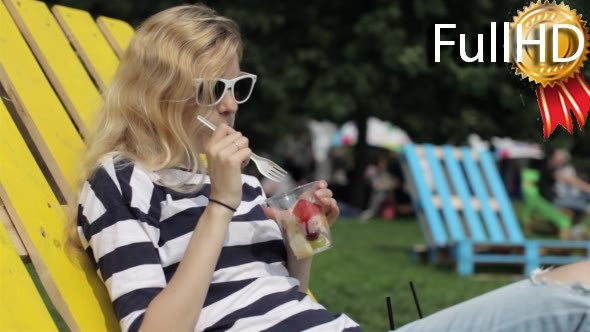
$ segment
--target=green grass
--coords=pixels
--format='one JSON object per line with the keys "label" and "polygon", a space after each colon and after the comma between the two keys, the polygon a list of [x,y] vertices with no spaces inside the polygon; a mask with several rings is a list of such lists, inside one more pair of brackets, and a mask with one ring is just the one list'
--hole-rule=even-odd
{"label": "green grass", "polygon": [[377,220],[362,224],[354,220],[342,220],[334,225],[332,231],[334,247],[314,257],[314,261],[310,286],[318,301],[334,313],[344,313],[360,324],[367,331],[387,331],[389,326],[385,301],[386,296],[391,296],[396,328],[418,318],[408,281],[414,282],[423,312],[426,315],[520,279],[519,271],[507,273],[481,273],[468,277],[460,277],[452,267],[437,267],[412,261],[410,253],[413,245],[423,242],[419,226],[415,220],[401,220],[397,219],[392,222]]}

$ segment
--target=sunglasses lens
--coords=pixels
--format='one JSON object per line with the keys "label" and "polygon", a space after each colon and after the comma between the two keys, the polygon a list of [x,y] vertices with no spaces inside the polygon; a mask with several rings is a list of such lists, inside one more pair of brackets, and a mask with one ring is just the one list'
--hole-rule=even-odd
{"label": "sunglasses lens", "polygon": [[[198,85],[196,93],[197,97],[197,102],[202,105],[208,105],[215,104],[222,96],[225,90],[226,86],[224,82],[220,81],[217,81],[209,83],[202,83]],[[210,96],[206,89],[211,88],[213,89],[213,94]],[[212,84],[214,85],[212,87],[209,85]]]}
{"label": "sunglasses lens", "polygon": [[213,95],[215,99],[214,102],[217,102],[222,96],[226,88],[226,86],[224,82],[220,81],[216,81],[213,88]]}
{"label": "sunglasses lens", "polygon": [[235,84],[233,88],[235,99],[238,102],[242,102],[246,101],[249,97],[253,87],[254,81],[251,77],[245,77],[235,82]]}

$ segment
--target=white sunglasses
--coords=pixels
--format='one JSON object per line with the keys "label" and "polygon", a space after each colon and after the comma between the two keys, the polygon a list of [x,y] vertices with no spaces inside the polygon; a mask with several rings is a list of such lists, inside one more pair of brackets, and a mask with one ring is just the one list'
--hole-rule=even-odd
{"label": "white sunglasses", "polygon": [[[242,104],[248,100],[253,90],[257,77],[256,75],[247,73],[241,73],[244,74],[233,79],[224,79],[220,78],[210,79],[195,79],[194,83],[196,91],[196,102],[201,105],[213,106],[218,104],[224,97],[227,91],[231,89],[233,98],[237,104]],[[211,82],[213,91],[213,102],[210,104],[209,96],[206,92],[203,83],[206,81]]]}

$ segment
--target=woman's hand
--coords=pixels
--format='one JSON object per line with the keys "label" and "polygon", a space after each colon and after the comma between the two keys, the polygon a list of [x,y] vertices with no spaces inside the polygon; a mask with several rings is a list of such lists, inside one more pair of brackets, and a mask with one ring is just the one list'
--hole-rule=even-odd
{"label": "woman's hand", "polygon": [[330,226],[334,223],[339,215],[340,211],[337,202],[333,197],[332,190],[328,189],[328,185],[326,181],[320,179],[317,189],[313,194],[317,201],[322,207],[326,215],[328,222]]}
{"label": "woman's hand", "polygon": [[250,148],[248,139],[239,132],[225,124],[220,124],[213,133],[205,148],[205,153],[207,157],[208,171],[211,181],[211,192],[210,197],[220,201],[232,207],[237,208],[242,200],[241,165],[247,163],[252,153]]}
{"label": "woman's hand", "polygon": [[[326,216],[329,225],[331,226],[336,220],[339,215],[340,211],[336,200],[332,197],[333,195],[332,191],[328,187],[328,183],[324,180],[320,180],[317,186],[315,191],[311,194],[315,199],[316,203],[321,206]],[[268,218],[278,221],[276,220],[285,218],[277,218],[275,210],[269,207],[265,207],[265,212]],[[284,210],[286,211],[280,211],[279,214],[283,213],[288,214],[291,212]],[[281,227],[284,225],[280,225]]]}
{"label": "woman's hand", "polygon": [[[298,279],[300,283],[299,287],[299,291],[303,293],[307,292],[309,285],[310,274],[313,256],[301,259],[297,259],[290,246],[286,245],[287,255],[287,267],[290,276]],[[332,225],[340,214],[339,208],[331,190],[327,188],[328,186],[326,181],[320,180],[315,190],[311,194],[315,200],[322,208],[326,216],[329,225],[332,226]],[[277,216],[272,208],[266,206],[265,212],[268,217],[275,220],[289,218],[287,217],[281,218],[281,216]],[[287,215],[291,213],[286,210],[278,212],[279,214],[284,213]],[[279,225],[282,230],[284,225]]]}

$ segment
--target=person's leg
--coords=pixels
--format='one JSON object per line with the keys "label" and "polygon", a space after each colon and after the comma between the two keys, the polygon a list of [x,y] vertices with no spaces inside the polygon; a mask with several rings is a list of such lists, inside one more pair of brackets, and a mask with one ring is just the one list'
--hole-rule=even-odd
{"label": "person's leg", "polygon": [[397,213],[395,214],[401,217],[408,217],[412,216],[413,212],[413,208],[411,198],[407,192],[405,191],[403,186],[399,186],[395,188],[393,195],[394,195],[395,208]]}
{"label": "person's leg", "polygon": [[575,212],[585,212],[588,208],[588,204],[586,200],[583,196],[571,195],[566,196],[558,197],[552,202],[557,208],[564,209],[572,210]]}
{"label": "person's leg", "polygon": [[590,238],[590,192],[583,192],[582,194],[585,200],[586,204],[586,209],[580,213],[580,217],[576,225],[575,229],[572,229],[572,233],[580,240],[589,240]]}
{"label": "person's leg", "polygon": [[550,283],[569,284],[579,283],[583,285],[587,288],[590,288],[590,261],[585,261],[567,265],[551,270],[540,273],[534,276],[534,281],[539,282],[545,280]]}
{"label": "person's leg", "polygon": [[510,331],[537,332],[590,332],[590,260],[546,271],[536,271],[530,279],[520,281],[495,290],[446,309],[402,327],[397,331],[404,332],[443,332],[447,331],[460,332],[476,331],[483,332],[506,332]]}
{"label": "person's leg", "polygon": [[567,210],[571,211],[572,217],[571,216],[572,223],[572,227],[569,228],[561,234],[560,233],[562,239],[577,240],[581,240],[581,233],[583,233],[583,225],[579,226],[581,219],[585,216],[588,209],[588,203],[583,195],[568,195],[570,196],[558,197],[554,202],[555,206],[563,210]]}
{"label": "person's leg", "polygon": [[361,213],[361,219],[364,220],[368,220],[368,219],[373,217],[379,212],[379,208],[381,204],[385,198],[387,192],[382,190],[375,190],[377,191],[373,191],[369,204],[369,206],[366,210]]}
{"label": "person's leg", "polygon": [[581,192],[580,195],[587,203],[588,204],[590,204],[590,192]]}

